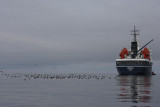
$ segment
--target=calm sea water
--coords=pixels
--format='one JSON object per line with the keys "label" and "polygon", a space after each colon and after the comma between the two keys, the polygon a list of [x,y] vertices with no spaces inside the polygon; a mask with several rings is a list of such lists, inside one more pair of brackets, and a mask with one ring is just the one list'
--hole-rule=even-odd
{"label": "calm sea water", "polygon": [[72,74],[74,73],[68,74],[58,74],[46,73],[48,74],[40,73],[33,73],[29,74],[25,73],[14,73],[0,72],[0,107],[125,107],[158,107],[160,104],[160,91],[159,93],[160,85],[160,75],[158,74],[154,76],[119,76],[116,74],[87,74],[82,73],[78,74],[78,73]]}

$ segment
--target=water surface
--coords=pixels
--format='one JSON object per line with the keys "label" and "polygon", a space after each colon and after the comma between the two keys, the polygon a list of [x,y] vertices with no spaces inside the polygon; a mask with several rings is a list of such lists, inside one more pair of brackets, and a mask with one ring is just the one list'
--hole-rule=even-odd
{"label": "water surface", "polygon": [[102,73],[104,74],[90,73],[86,74],[82,73],[70,74],[60,74],[46,73],[48,74],[40,73],[33,73],[29,74],[25,73],[13,73],[1,72],[0,77],[0,103],[1,107],[112,107],[141,107],[155,107],[159,106],[160,102],[160,95],[159,91],[160,87],[159,78],[160,80],[160,75],[152,76],[119,76],[116,74],[108,74]]}

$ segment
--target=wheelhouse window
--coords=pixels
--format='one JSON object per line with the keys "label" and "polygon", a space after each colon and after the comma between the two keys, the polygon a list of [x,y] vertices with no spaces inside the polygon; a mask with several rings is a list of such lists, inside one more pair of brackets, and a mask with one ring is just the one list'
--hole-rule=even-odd
{"label": "wheelhouse window", "polygon": [[118,66],[128,66],[126,65],[130,66],[128,65],[140,66],[141,65],[146,66],[150,66],[152,64],[150,62],[140,61],[117,61],[116,64]]}

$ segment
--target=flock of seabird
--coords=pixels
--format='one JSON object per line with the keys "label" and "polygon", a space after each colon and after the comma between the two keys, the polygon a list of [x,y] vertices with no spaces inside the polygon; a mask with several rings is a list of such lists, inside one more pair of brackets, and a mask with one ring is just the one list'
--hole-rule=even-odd
{"label": "flock of seabird", "polygon": [[31,74],[23,73],[9,73],[1,72],[2,77],[9,78],[21,78],[25,80],[36,79],[94,79],[98,80],[107,79],[114,79],[112,78],[116,79],[116,75],[98,74],[80,73],[75,73],[63,74],[65,73],[59,74],[41,74],[39,73],[35,74],[29,73]]}

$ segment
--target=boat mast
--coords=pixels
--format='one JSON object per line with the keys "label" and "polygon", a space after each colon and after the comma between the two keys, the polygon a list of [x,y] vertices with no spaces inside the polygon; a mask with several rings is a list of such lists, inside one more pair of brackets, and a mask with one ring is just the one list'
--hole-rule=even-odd
{"label": "boat mast", "polygon": [[134,25],[134,30],[130,32],[134,32],[130,35],[133,35],[134,36],[133,41],[132,43],[131,41],[131,58],[136,58],[138,52],[138,48],[137,37],[139,35],[138,31],[140,30],[136,30]]}
{"label": "boat mast", "polygon": [[135,24],[134,26],[134,30],[130,32],[132,32],[134,33],[130,35],[134,35],[133,42],[137,42],[137,36],[140,34],[138,32],[140,31],[135,29]]}

